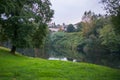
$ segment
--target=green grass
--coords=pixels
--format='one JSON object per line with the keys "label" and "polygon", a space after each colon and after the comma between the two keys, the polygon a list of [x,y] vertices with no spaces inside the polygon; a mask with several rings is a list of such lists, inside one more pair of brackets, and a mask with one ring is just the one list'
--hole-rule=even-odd
{"label": "green grass", "polygon": [[61,61],[52,61],[41,59],[29,57],[22,56],[18,54],[16,55],[12,55],[10,54],[8,49],[1,47],[0,48],[0,80],[120,80],[120,70],[110,68],[103,66],[96,65],[92,64],[84,63],[77,63]]}

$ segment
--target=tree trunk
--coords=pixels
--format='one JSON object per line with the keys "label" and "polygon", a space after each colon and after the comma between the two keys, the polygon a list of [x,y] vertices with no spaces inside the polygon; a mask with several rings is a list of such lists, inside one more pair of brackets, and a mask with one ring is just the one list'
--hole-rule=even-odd
{"label": "tree trunk", "polygon": [[2,46],[2,43],[0,41],[0,46]]}
{"label": "tree trunk", "polygon": [[12,46],[11,50],[11,54],[15,55],[16,47],[17,46]]}
{"label": "tree trunk", "polygon": [[[13,35],[14,33],[13,39],[16,40],[17,38],[17,25],[15,23],[15,27],[14,31]],[[17,46],[12,45],[11,52],[11,54],[15,55],[16,47]]]}
{"label": "tree trunk", "polygon": [[3,42],[0,42],[0,46],[3,46]]}
{"label": "tree trunk", "polygon": [[39,51],[39,49],[38,48],[34,48],[35,57],[38,57]]}

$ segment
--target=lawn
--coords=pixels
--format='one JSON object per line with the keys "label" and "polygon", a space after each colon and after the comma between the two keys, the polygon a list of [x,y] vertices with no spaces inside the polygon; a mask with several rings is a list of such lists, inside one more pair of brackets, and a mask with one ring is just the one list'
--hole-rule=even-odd
{"label": "lawn", "polygon": [[60,61],[54,61],[46,60],[38,58],[35,58],[23,56],[18,53],[16,55],[12,55],[9,53],[9,49],[3,48],[5,47],[0,47],[0,80],[120,80],[120,70],[118,69],[113,69],[108,67],[96,65],[95,64],[83,63],[72,62]]}

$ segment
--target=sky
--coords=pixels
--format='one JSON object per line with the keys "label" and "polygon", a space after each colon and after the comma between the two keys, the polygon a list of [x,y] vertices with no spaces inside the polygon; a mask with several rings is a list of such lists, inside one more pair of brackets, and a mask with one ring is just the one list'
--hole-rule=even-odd
{"label": "sky", "polygon": [[69,24],[73,24],[77,23],[81,21],[81,17],[82,17],[85,11],[87,11],[91,10],[91,11],[96,13],[97,14],[105,14],[105,12],[102,7],[104,6],[98,2],[101,0],[50,0],[52,4],[52,7],[51,8],[55,11],[54,16],[52,20],[52,22],[55,22],[57,24],[64,24],[62,23]]}

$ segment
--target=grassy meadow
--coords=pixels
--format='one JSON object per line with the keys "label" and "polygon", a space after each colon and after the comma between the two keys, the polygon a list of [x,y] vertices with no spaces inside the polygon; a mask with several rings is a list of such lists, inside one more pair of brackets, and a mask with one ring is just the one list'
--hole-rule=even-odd
{"label": "grassy meadow", "polygon": [[46,60],[38,58],[35,58],[23,56],[18,53],[16,55],[12,55],[9,53],[9,49],[2,47],[0,47],[0,80],[120,80],[120,70],[118,69],[113,69],[108,67],[96,65],[95,64],[83,63],[84,62],[79,63],[75,62],[58,61]]}

